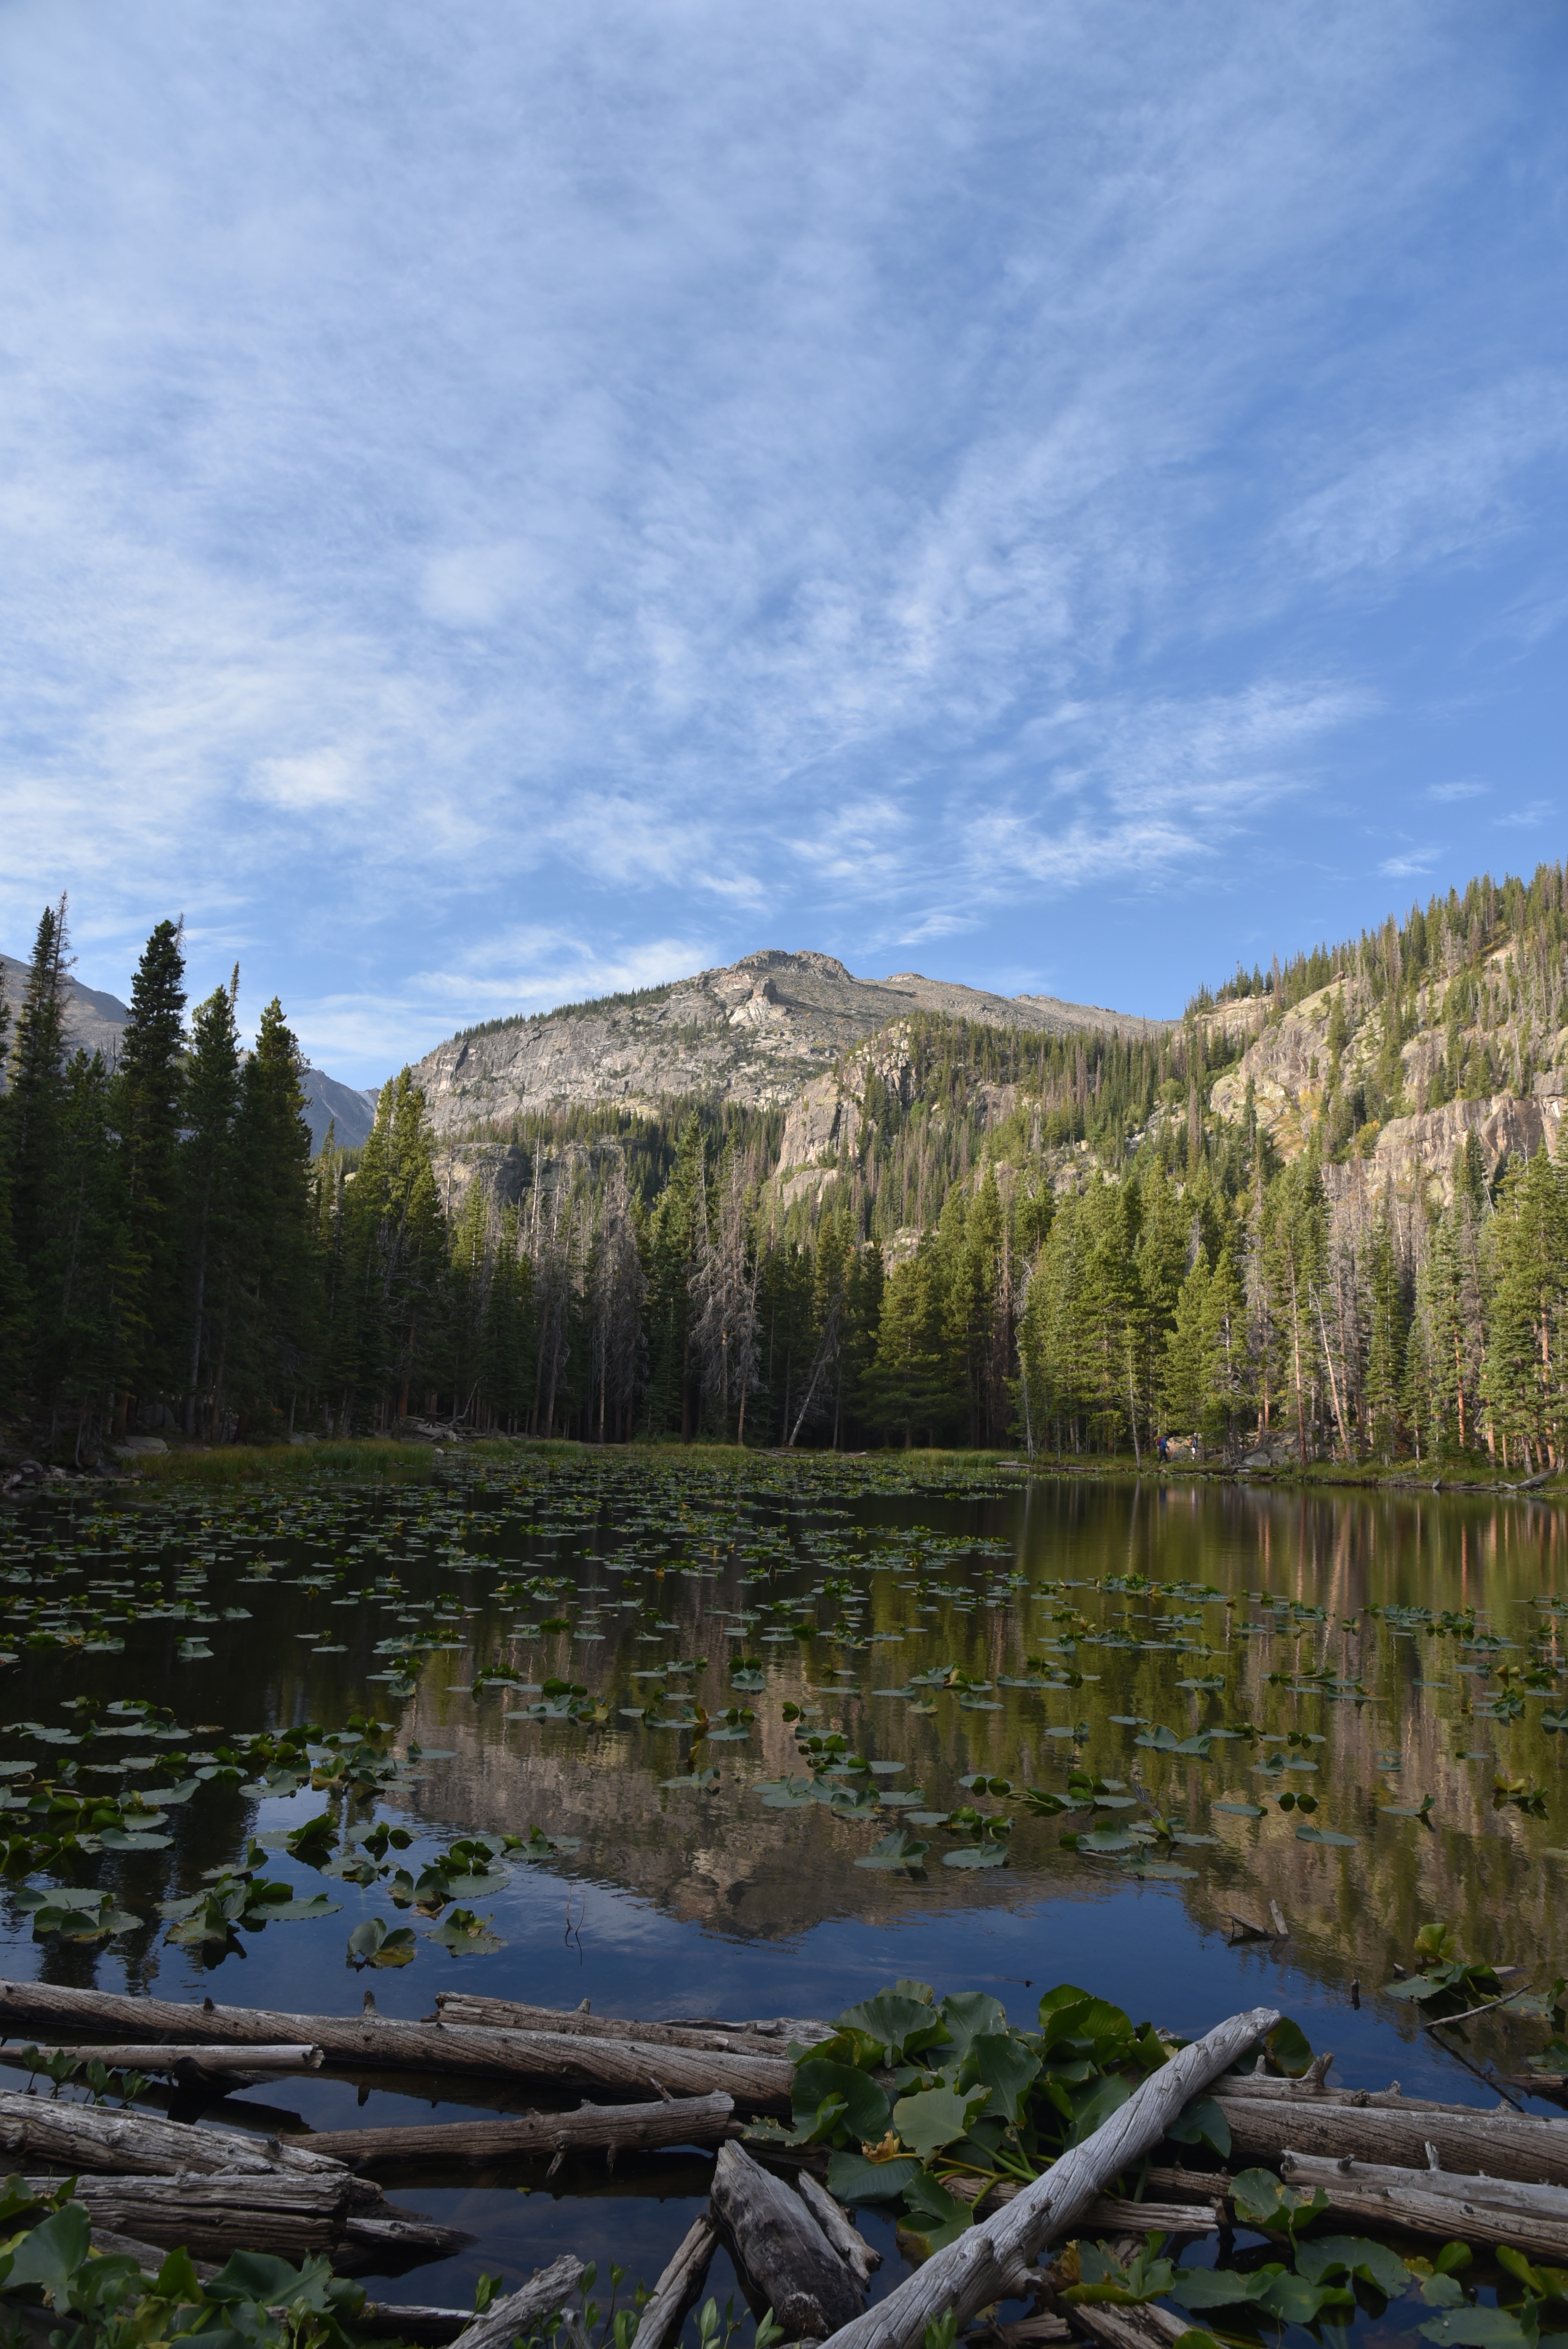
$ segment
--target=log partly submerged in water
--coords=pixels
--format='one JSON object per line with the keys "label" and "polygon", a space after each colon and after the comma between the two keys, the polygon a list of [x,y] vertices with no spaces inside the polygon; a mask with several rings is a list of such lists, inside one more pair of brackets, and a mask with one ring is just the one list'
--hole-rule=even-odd
{"label": "log partly submerged in water", "polygon": [[[206,2079],[222,2078],[225,2085],[239,2085],[232,2075],[256,2080],[319,2070],[325,2059],[319,2045],[262,2045],[242,2047],[184,2045],[166,2042],[60,2044],[46,2040],[36,2050],[41,2056],[67,2055],[83,2064],[97,2060],[109,2069]],[[24,2062],[21,2046],[0,2046],[0,2062],[17,2067]]]}
{"label": "log partly submerged in water", "polygon": [[[73,2192],[93,2226],[129,2237],[145,2245],[188,2249],[193,2257],[221,2261],[238,2249],[275,2254],[296,2264],[312,2253],[329,2252],[346,2234],[350,2218],[346,2177],[281,2174],[264,2182],[250,2171],[217,2175],[81,2177]],[[58,2180],[28,2177],[27,2187],[42,2195],[57,2190]]]}
{"label": "log partly submerged in water", "polygon": [[[190,2127],[140,2112],[66,2103],[17,2092],[0,2092],[0,2152],[34,2163],[48,2161],[68,2170],[158,2176],[244,2173],[263,2180],[277,2176],[346,2178],[344,2164],[304,2144],[293,2144],[232,2130]],[[351,2180],[350,2201],[356,2206],[379,2198]]]}
{"label": "log partly submerged in water", "polygon": [[719,2233],[709,2206],[705,2206],[676,2248],[641,2313],[635,2338],[638,2349],[665,2349],[678,2337],[684,2318],[705,2282]]}
{"label": "log partly submerged in water", "polygon": [[712,2193],[712,2209],[728,2230],[746,2274],[791,2339],[820,2338],[855,2319],[863,2304],[863,2282],[832,2244],[802,2197],[734,2144],[722,2147],[716,2164]]}
{"label": "log partly submerged in water", "polygon": [[340,2160],[362,2175],[383,2175],[411,2165],[425,2168],[445,2163],[475,2163],[600,2149],[609,2152],[720,2143],[733,2127],[733,2100],[726,2095],[607,2106],[584,2104],[575,2110],[438,2125],[322,2132],[307,2140],[314,2153]]}
{"label": "log partly submerged in water", "polygon": [[919,2349],[927,2327],[952,2311],[961,2332],[984,2306],[1013,2292],[1019,2269],[1036,2259],[1047,2241],[1077,2227],[1106,2183],[1152,2150],[1189,2101],[1203,2093],[1279,2020],[1277,2009],[1256,2008],[1233,2017],[1175,2054],[1138,2086],[1116,2113],[996,2214],[968,2230],[930,2259],[891,2294],[832,2336],[832,2349]]}
{"label": "log partly submerged in water", "polygon": [[574,2033],[455,2026],[384,2019],[370,2006],[357,2018],[311,2016],[220,2006],[205,2000],[198,2006],[37,1983],[0,1981],[0,2030],[7,2036],[65,2029],[73,2038],[96,2029],[119,2041],[159,2036],[186,2044],[241,2046],[284,2043],[319,2044],[329,2065],[364,2070],[405,2071],[517,2080],[571,2088],[604,2088],[626,2097],[729,2095],[746,2110],[789,2111],[793,2068],[784,2054],[699,2050],[614,2037],[599,2040]]}
{"label": "log partly submerged in water", "polygon": [[1233,2161],[1275,2166],[1287,2147],[1303,2154],[1336,2158],[1343,2156],[1395,2167],[1424,2168],[1429,2143],[1445,2170],[1568,2187],[1568,2121],[1519,2114],[1507,2106],[1483,2111],[1399,2096],[1398,2091],[1276,2095],[1284,2083],[1238,2084],[1226,2081],[1215,2092],[1230,2130]]}
{"label": "log partly submerged in water", "polygon": [[570,2255],[562,2255],[549,2266],[538,2271],[514,2293],[493,2302],[482,2314],[472,2319],[456,2337],[453,2349],[507,2349],[518,2334],[524,2335],[562,2308],[578,2286],[584,2271],[583,2262]]}
{"label": "log partly submerged in water", "polygon": [[555,2010],[456,1992],[437,1993],[435,2019],[450,2024],[504,2029],[541,2030],[596,2039],[634,2039],[643,2043],[708,2051],[782,2054],[792,2039],[808,2045],[831,2035],[832,2026],[816,2019],[775,2018],[728,2023],[712,2017],[655,2022],[594,2015],[586,2003],[574,2010]]}
{"label": "log partly submerged in water", "polygon": [[[364,2183],[341,2168],[316,2173],[285,2172],[263,2178],[253,2170],[168,2176],[124,2175],[77,2176],[72,2191],[94,2229],[129,2237],[143,2246],[187,2249],[196,2260],[222,2261],[238,2249],[275,2253],[295,2264],[313,2252],[329,2252],[337,2267],[375,2267],[450,2255],[472,2240],[469,2235],[388,2205],[377,2189],[366,2205]],[[29,2175],[25,2183],[41,2198],[57,2191],[59,2179]]]}
{"label": "log partly submerged in water", "polygon": [[1455,2174],[1438,2168],[1400,2168],[1304,2155],[1287,2149],[1280,2158],[1280,2173],[1294,2186],[1324,2191],[1333,2213],[1361,2222],[1515,2249],[1530,2258],[1557,2263],[1568,2261],[1568,2193],[1558,2188],[1488,2177]]}
{"label": "log partly submerged in water", "polygon": [[872,2274],[882,2263],[882,2255],[861,2235],[845,2209],[809,2169],[801,2168],[797,2179],[798,2189],[833,2248],[863,2286],[869,2282]]}

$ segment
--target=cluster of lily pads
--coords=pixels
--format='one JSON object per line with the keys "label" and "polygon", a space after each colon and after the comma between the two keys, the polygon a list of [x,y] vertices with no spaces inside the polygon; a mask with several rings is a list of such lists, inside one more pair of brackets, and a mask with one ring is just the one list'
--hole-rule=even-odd
{"label": "cluster of lily pads", "polygon": [[[1047,1862],[1039,1824],[1055,1821],[1064,1864],[1171,1880],[1247,1864],[1247,1827],[1287,1819],[1297,1841],[1349,1849],[1367,1834],[1323,1792],[1310,1703],[1344,1703],[1359,1722],[1394,1681],[1370,1636],[1428,1644],[1462,1674],[1459,1740],[1485,1720],[1501,1735],[1539,1699],[1543,1730],[1561,1725],[1563,1599],[1538,1595],[1521,1651],[1481,1609],[1367,1605],[1348,1619],[1294,1592],[1229,1593],[1191,1576],[1029,1574],[1013,1539],[934,1523],[873,1523],[868,1502],[1000,1499],[1016,1488],[984,1462],[910,1474],[900,1462],[752,1459],[738,1474],[605,1454],[529,1456],[385,1499],[325,1487],[211,1502],[39,1509],[0,1550],[0,1597],[47,1642],[171,1620],[186,1649],[254,1614],[260,1589],[287,1589],[309,1655],[341,1659],[355,1634],[369,1681],[401,1702],[428,1676],[452,1698],[502,1699],[501,1723],[553,1744],[634,1735],[667,1792],[709,1798],[739,1780],[764,1806],[872,1830],[853,1864],[918,1886],[934,1863],[961,1873]],[[170,1846],[169,1810],[213,1781],[248,1798],[319,1792],[334,1808],[289,1836],[290,1857],[387,1890],[391,1906],[426,1912],[417,1887],[440,1868],[383,1863],[359,1841],[357,1813],[407,1797],[424,1759],[366,1708],[333,1731],[308,1722],[242,1738],[179,1725],[150,1706],[83,1701],[68,1728],[12,1723],[48,1760],[0,1764],[0,1858],[12,1877]],[[236,1862],[178,1890],[191,1915],[166,1920],[211,1956],[273,1918],[335,1913]],[[133,1912],[118,1893],[28,1887],[36,1930],[101,1939]],[[1399,1744],[1377,1758],[1384,1817],[1435,1831],[1444,1823],[1431,1790],[1402,1788]],[[1551,1787],[1516,1764],[1498,1761],[1491,1804],[1514,1822],[1550,1815]],[[796,1732],[795,1767],[758,1778],[749,1757],[778,1718]],[[431,1917],[467,1917],[465,1951],[500,1944],[459,1895]],[[95,1779],[143,1765],[159,1774],[127,1791],[98,1791]],[[1138,1687],[1148,1713],[1105,1710],[1108,1686]],[[249,1606],[219,1604],[212,1578],[236,1574]],[[524,1841],[536,1858],[575,1847],[536,1828]],[[1217,1765],[1246,1760],[1251,1785],[1224,1784]],[[99,1762],[127,1734],[153,1751]],[[87,1576],[68,1608],[55,1586]],[[1292,1726],[1264,1726],[1276,1702]],[[445,1680],[447,1656],[471,1677]]]}
{"label": "cluster of lily pads", "polygon": [[[1026,2183],[1099,2127],[1181,2044],[1073,1984],[1057,1985],[1040,1999],[1034,2029],[1014,2028],[995,1998],[973,1991],[937,1999],[930,1985],[907,1979],[841,2013],[830,2037],[808,2048],[793,2046],[792,2124],[754,2123],[753,2142],[829,2147],[828,2189],[850,2207],[896,2205],[902,2241],[920,2259],[958,2240],[985,2212],[995,2188]],[[1066,2245],[1049,2271],[1054,2295],[1063,2305],[1129,2310],[1169,2302],[1181,2318],[1211,2319],[1222,2338],[1253,2342],[1264,2326],[1344,2327],[1359,2311],[1377,2321],[1397,2302],[1423,2340],[1472,2349],[1540,2349],[1542,2322],[1568,2313],[1568,2274],[1503,2250],[1498,2259],[1507,2282],[1495,2305],[1480,2306],[1464,2280],[1474,2261],[1468,2246],[1452,2240],[1429,2260],[1370,2238],[1323,2230],[1329,2199],[1320,2190],[1292,2188],[1265,2168],[1248,2168],[1223,2180],[1236,2222],[1221,2262],[1181,2264],[1156,2232],[1126,2255],[1087,2238]],[[1167,2133],[1164,2158],[1190,2166],[1196,2188],[1232,2150],[1222,2106],[1212,2091],[1191,2100]],[[1297,2024],[1278,2023],[1251,2063],[1279,2075],[1302,2076],[1313,2054]],[[1137,2178],[1108,2181],[1110,2192],[1135,2192]],[[1208,2329],[1187,2333],[1195,2349],[1213,2343]]]}
{"label": "cluster of lily pads", "polygon": [[[905,1979],[839,2015],[831,2036],[809,2047],[793,2046],[792,2125],[757,2123],[748,2134],[759,2141],[830,2147],[828,2188],[847,2205],[900,2201],[906,2227],[923,2254],[952,2241],[973,2222],[976,2202],[998,2182],[1027,2182],[1099,2127],[1149,2075],[1164,2064],[1176,2044],[1147,2023],[1135,2025],[1119,2007],[1068,1984],[1043,1995],[1033,2031],[1010,2026],[1002,2002],[985,1992],[958,1992],[938,2001],[930,1984]],[[1221,2109],[1212,2097],[1198,2100],[1174,2127],[1178,2141],[1228,2155],[1231,2138]],[[1284,2022],[1270,2034],[1269,2059],[1276,2069],[1300,2075],[1311,2062],[1311,2049],[1296,2025]]]}

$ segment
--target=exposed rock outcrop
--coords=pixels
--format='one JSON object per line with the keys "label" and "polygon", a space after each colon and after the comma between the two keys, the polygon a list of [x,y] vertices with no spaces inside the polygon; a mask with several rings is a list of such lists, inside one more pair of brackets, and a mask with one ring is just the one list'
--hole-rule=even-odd
{"label": "exposed rock outcrop", "polygon": [[1034,1032],[1159,1032],[1167,1023],[1035,995],[1007,998],[908,973],[880,981],[854,978],[838,959],[818,952],[768,949],[636,998],[612,999],[452,1038],[425,1057],[415,1071],[438,1133],[449,1135],[574,1104],[614,1105],[645,1112],[676,1097],[696,1096],[753,1107],[795,1104],[819,1077],[830,1088],[839,1057],[913,1009]]}

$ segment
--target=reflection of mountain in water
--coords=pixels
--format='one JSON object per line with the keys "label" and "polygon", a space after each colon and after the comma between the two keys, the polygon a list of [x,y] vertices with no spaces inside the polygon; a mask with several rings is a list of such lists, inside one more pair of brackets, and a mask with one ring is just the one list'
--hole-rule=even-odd
{"label": "reflection of mountain in water", "polygon": [[[1485,1663],[1455,1638],[1406,1633],[1366,1615],[1367,1603],[1485,1609],[1524,1661],[1535,1596],[1566,1581],[1557,1515],[1522,1503],[1383,1496],[1307,1498],[1230,1490],[1147,1492],[1039,1485],[1020,1509],[985,1509],[985,1532],[1014,1519],[1030,1580],[1078,1585],[1047,1599],[950,1614],[926,1642],[872,1649],[863,1684],[887,1684],[939,1658],[995,1682],[1053,1630],[1052,1614],[1077,1607],[1102,1631],[1115,1616],[1140,1637],[1171,1629],[1150,1615],[1200,1614],[1207,1657],[1165,1643],[1071,1651],[1085,1682],[1077,1691],[996,1692],[1003,1712],[964,1714],[945,1697],[929,1719],[888,1698],[824,1708],[868,1754],[903,1758],[934,1808],[967,1799],[957,1777],[980,1767],[1060,1792],[1076,1749],[1045,1729],[1087,1720],[1084,1761],[1219,1841],[1171,1855],[1196,1873],[1161,1890],[1221,1932],[1233,1911],[1260,1919],[1275,1899],[1292,1924],[1291,1959],[1324,1980],[1374,1990],[1393,1977],[1422,1922],[1448,1919],[1469,1954],[1517,1963],[1554,1949],[1563,1861],[1545,1856],[1568,1836],[1562,1807],[1562,1740],[1540,1730],[1541,1696],[1513,1726],[1475,1718]],[[1035,1820],[1014,1796],[1014,1866],[992,1874],[960,1874],[939,1865],[952,1839],[929,1828],[928,1882],[911,1885],[852,1865],[897,1816],[870,1825],[767,1808],[734,1779],[783,1775],[800,1765],[778,1707],[826,1671],[820,1653],[804,1671],[792,1656],[759,1706],[750,1745],[712,1750],[725,1782],[713,1795],[658,1785],[688,1768],[684,1740],[639,1729],[587,1735],[499,1720],[506,1699],[443,1693],[431,1669],[416,1706],[415,1734],[458,1752],[428,1795],[461,1825],[570,1834],[583,1844],[568,1868],[628,1889],[681,1918],[728,1934],[784,1940],[828,1916],[891,1923],[933,1902],[980,1908],[1096,1897],[1120,1871],[1059,1850],[1063,1821]],[[1151,1754],[1112,1714],[1136,1714],[1187,1733],[1222,1722],[1322,1737],[1305,1752],[1317,1765],[1275,1783],[1254,1774],[1267,1743],[1216,1743],[1207,1763]],[[1549,1789],[1546,1822],[1492,1806],[1492,1762],[1460,1759],[1473,1749]],[[1304,1843],[1276,1801],[1283,1783],[1316,1794],[1313,1824],[1357,1836],[1354,1849]],[[1093,1579],[1133,1576],[1220,1588],[1230,1605],[1084,1588]],[[1269,1683],[1325,1664],[1372,1692],[1361,1705]],[[879,1575],[863,1627],[868,1633],[908,1619],[907,1598]],[[612,1706],[638,1700],[627,1656],[604,1644],[601,1674]],[[1244,1627],[1279,1622],[1248,1591],[1319,1609],[1262,1633]],[[1434,1795],[1434,1826],[1383,1816],[1382,1806],[1417,1803]],[[1219,1800],[1263,1800],[1263,1819],[1237,1818],[1212,1807]],[[1226,1684],[1217,1694],[1177,1685],[1218,1671]]]}

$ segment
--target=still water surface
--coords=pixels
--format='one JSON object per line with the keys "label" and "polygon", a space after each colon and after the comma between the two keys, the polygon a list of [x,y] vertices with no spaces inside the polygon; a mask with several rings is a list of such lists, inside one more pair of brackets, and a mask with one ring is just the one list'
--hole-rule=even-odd
{"label": "still water surface", "polygon": [[[1068,1979],[1181,2033],[1264,1998],[1292,2013],[1346,2081],[1491,2102],[1482,2072],[1513,2073],[1547,2036],[1541,2023],[1496,2022],[1457,2046],[1382,1996],[1424,1922],[1447,1919],[1470,1957],[1525,1964],[1543,1985],[1563,1958],[1565,1537],[1558,1511],[1531,1501],[1034,1482],[994,1470],[922,1482],[897,1464],[761,1460],[738,1475],[587,1456],[452,1475],[438,1486],[60,1506],[21,1521],[0,1552],[9,1692],[0,1753],[14,1805],[40,1779],[170,1802],[150,1849],[87,1851],[5,1882],[6,1972],[309,2012],[356,2011],[366,1984],[386,2013],[427,2014],[441,1988],[645,2016],[830,2014],[900,1975],[995,1992],[1026,2024],[1042,1989]],[[676,2154],[604,2173],[518,2168],[473,2186],[395,2189],[395,2199],[469,2229],[472,2251],[387,2284],[387,2297],[466,2302],[480,2268],[512,2279],[563,2247],[652,2280],[706,2192],[706,2162]],[[390,1783],[358,1799],[225,1764],[244,1736],[307,1721],[330,1733],[359,1715],[391,1724],[380,1744],[407,1759]],[[253,1836],[299,1898],[328,1893],[337,1913],[181,1948],[158,1911],[242,1859]],[[316,2079],[231,2099],[221,2117],[271,2128],[428,2119],[425,2100]],[[456,1838],[537,1831],[557,1849],[500,1862],[434,1919],[392,1895]],[[95,1945],[34,1934],[20,1888],[108,1887],[136,1926]],[[348,1931],[369,1917],[416,1932],[413,1964],[356,1974],[345,1959]],[[435,1939],[458,1906],[487,1920],[488,1953],[454,1955]],[[918,1869],[860,1865],[898,1830],[926,1849]],[[831,1775],[814,1775],[796,1732],[845,1741]],[[284,1838],[325,1808],[334,1831],[307,1861]],[[1264,1924],[1276,1906],[1289,1938],[1231,1941],[1237,1918]],[[1078,1774],[1100,1788],[1068,1813],[1041,1811]],[[410,1831],[408,1848],[362,1849],[378,1819]]]}

